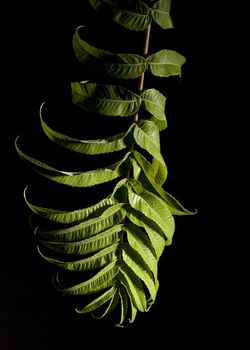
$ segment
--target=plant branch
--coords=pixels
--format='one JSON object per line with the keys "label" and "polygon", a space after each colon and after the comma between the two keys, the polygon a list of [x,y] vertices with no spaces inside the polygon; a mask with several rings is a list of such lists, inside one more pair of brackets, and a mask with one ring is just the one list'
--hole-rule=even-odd
{"label": "plant branch", "polygon": [[[148,27],[146,30],[144,44],[143,50],[143,54],[145,57],[148,53],[149,49],[150,38],[151,30],[151,25],[150,23]],[[144,85],[144,79],[145,73],[143,73],[138,79],[138,91],[139,93],[143,91]],[[136,112],[133,117],[133,119],[134,123],[138,123],[139,119],[139,112]],[[130,147],[131,152],[134,148],[135,143],[133,141]],[[128,180],[129,179],[131,175],[131,170],[130,170],[127,175]]]}
{"label": "plant branch", "polygon": [[[146,31],[145,36],[144,46],[143,50],[143,54],[145,57],[148,53],[149,49],[150,38],[151,30],[151,25],[150,23]],[[138,90],[140,93],[143,89],[144,85],[144,79],[145,73],[144,73],[139,77],[138,82]],[[139,119],[139,114],[137,111],[134,116],[134,122],[137,123]]]}

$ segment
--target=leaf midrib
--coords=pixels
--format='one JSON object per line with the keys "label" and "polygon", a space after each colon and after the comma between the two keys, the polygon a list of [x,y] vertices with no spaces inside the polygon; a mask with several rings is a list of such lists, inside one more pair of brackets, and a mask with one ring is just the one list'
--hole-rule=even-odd
{"label": "leaf midrib", "polygon": [[[121,100],[106,98],[107,99],[100,97],[96,97],[97,100],[106,101],[106,102],[109,101],[115,102],[126,103],[134,103],[141,100],[140,96],[137,97],[139,98],[135,98],[132,100],[122,100],[121,98]],[[84,96],[85,98],[94,99],[96,98],[94,97]],[[77,95],[78,95],[82,97],[84,95],[82,95],[78,93],[74,94]]]}

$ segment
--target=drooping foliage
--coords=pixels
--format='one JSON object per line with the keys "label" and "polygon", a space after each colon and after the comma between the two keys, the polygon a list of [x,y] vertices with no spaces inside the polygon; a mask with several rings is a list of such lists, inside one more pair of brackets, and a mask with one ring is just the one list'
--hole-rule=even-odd
{"label": "drooping foliage", "polygon": [[[115,184],[111,193],[90,206],[72,210],[63,210],[40,205],[32,201],[32,188],[27,187],[24,192],[24,199],[34,216],[39,219],[39,223],[33,227],[38,243],[38,251],[44,259],[58,268],[58,272],[53,278],[53,285],[62,294],[80,296],[94,294],[92,300],[84,306],[78,305],[75,310],[79,313],[93,313],[95,317],[102,318],[118,306],[120,310],[119,326],[127,321],[134,322],[138,311],[146,312],[155,301],[159,285],[158,278],[158,261],[166,246],[171,244],[175,228],[174,215],[192,215],[176,199],[163,188],[168,171],[160,149],[160,132],[167,127],[165,111],[166,98],[161,92],[153,88],[144,89],[143,84],[144,75],[149,74],[159,77],[180,76],[185,57],[174,51],[165,49],[149,55],[148,47],[151,25],[158,25],[163,29],[173,28],[170,13],[170,0],[151,1],[133,0],[89,0],[90,5],[96,10],[105,13],[107,20],[112,21],[130,31],[145,31],[145,49],[142,55],[130,53],[115,53],[95,47],[84,37],[85,27],[76,28],[73,38],[73,46],[76,57],[85,66],[103,78],[101,82],[89,80],[71,83],[72,103],[80,109],[87,121],[94,114],[104,118],[131,118],[131,123],[127,129],[115,135],[104,138],[92,139],[76,138],[53,127],[46,121],[43,103],[40,110],[40,119],[41,127],[48,139],[61,148],[81,156],[93,156],[111,154],[122,154],[120,159],[111,164],[93,169],[82,171],[68,171],[39,160],[23,149],[20,137],[16,138],[16,149],[21,158],[25,161],[40,175],[63,186],[79,189],[93,186],[93,191],[98,191],[98,186],[110,182]],[[71,273],[81,272],[75,283],[67,284],[62,277],[65,270]],[[135,92],[119,83],[128,79],[139,79],[139,87]],[[83,271],[93,271],[92,275],[85,279]],[[105,78],[111,79],[113,83],[104,83]]]}

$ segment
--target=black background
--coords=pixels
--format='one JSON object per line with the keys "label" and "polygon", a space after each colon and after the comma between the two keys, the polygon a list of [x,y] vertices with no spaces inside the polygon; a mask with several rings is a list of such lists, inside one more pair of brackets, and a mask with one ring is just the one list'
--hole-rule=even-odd
{"label": "black background", "polygon": [[[249,214],[242,203],[243,179],[243,125],[243,83],[240,77],[244,68],[240,62],[239,51],[244,56],[241,45],[244,40],[239,15],[240,11],[220,2],[220,7],[197,1],[188,2],[175,0],[172,4],[172,17],[175,27],[170,34],[154,28],[151,49],[174,48],[187,58],[181,81],[176,78],[166,82],[157,80],[158,87],[167,97],[167,116],[169,127],[162,134],[162,150],[169,169],[168,190],[176,196],[186,207],[199,209],[197,216],[176,218],[176,230],[173,245],[166,250],[160,261],[159,270],[160,289],[156,303],[147,314],[140,314],[133,325],[123,329],[112,327],[112,319],[97,322],[88,316],[79,316],[74,313],[72,302],[58,295],[50,285],[51,271],[36,253],[35,243],[27,222],[28,212],[23,203],[22,190],[32,177],[15,153],[14,140],[16,136],[32,134],[39,123],[38,110],[42,101],[54,98],[60,99],[63,89],[70,81],[85,78],[78,76],[79,66],[76,62],[71,45],[71,39],[75,28],[81,24],[93,25],[94,18],[87,1],[75,1],[70,4],[66,3],[39,1],[31,4],[13,3],[3,9],[2,49],[1,138],[1,182],[2,186],[1,251],[1,284],[0,347],[4,350],[21,349],[88,348],[127,346],[132,348],[134,342],[142,346],[162,346],[174,349],[181,345],[192,346],[202,349],[206,345],[224,344],[235,341],[239,350],[244,337],[245,289],[245,276],[243,267],[245,263],[244,243],[246,232],[241,218]],[[101,30],[99,22],[95,31]]]}

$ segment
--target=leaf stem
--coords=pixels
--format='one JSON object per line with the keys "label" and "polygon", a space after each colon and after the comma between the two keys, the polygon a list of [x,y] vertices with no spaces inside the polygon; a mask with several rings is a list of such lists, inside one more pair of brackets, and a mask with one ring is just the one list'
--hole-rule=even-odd
{"label": "leaf stem", "polygon": [[[151,25],[150,23],[146,30],[144,44],[143,50],[143,54],[145,57],[148,53],[149,49],[150,38],[151,30]],[[144,79],[145,73],[144,73],[139,77],[138,82],[138,91],[139,93],[142,92],[144,85]],[[139,114],[137,111],[134,116],[134,122],[137,123],[139,119]]]}
{"label": "leaf stem", "polygon": [[[150,39],[151,29],[151,25],[150,23],[146,30],[144,42],[143,53],[144,57],[145,56],[148,54],[149,48]],[[143,91],[144,85],[144,74],[145,76],[144,72],[138,79],[138,91],[139,93]],[[134,123],[138,123],[139,119],[139,112],[136,112],[133,117],[133,121]],[[134,140],[130,146],[130,150],[133,151],[135,143]],[[127,179],[129,179],[131,175],[131,170],[130,170],[127,175]]]}

